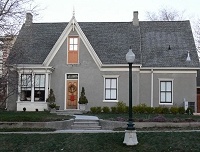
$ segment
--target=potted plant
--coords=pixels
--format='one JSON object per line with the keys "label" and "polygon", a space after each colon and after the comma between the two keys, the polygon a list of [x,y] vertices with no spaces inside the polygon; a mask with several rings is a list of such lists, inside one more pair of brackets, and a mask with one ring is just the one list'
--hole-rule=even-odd
{"label": "potted plant", "polygon": [[80,110],[84,110],[84,112],[86,108],[86,104],[88,103],[88,101],[85,95],[85,91],[84,87],[82,87],[81,96],[80,94],[79,103],[79,108]]}
{"label": "potted plant", "polygon": [[48,105],[50,109],[50,111],[56,111],[56,109],[54,109],[58,106],[55,104],[55,96],[53,90],[54,89],[50,89],[50,92],[47,99],[46,98],[46,102],[48,102]]}

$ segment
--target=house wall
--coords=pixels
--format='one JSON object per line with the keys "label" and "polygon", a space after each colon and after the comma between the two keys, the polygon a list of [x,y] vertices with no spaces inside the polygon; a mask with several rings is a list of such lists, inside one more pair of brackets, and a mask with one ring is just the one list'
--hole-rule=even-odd
{"label": "house wall", "polygon": [[[187,71],[179,72],[177,74],[177,70],[167,72],[163,70],[164,71],[161,71],[153,73],[153,105],[154,107],[161,106],[183,106],[184,98],[186,99],[184,100],[191,102],[195,102],[196,104],[196,75],[195,71],[191,71],[189,74]],[[168,79],[173,81],[173,104],[169,105],[163,105],[159,104],[159,81],[160,79],[165,80],[165,79],[168,80]],[[140,97],[139,95],[140,99],[139,98],[140,103],[144,103],[149,106],[151,105],[151,73],[149,72],[145,73],[140,73]]]}
{"label": "house wall", "polygon": [[[85,88],[86,98],[87,96],[89,102],[87,106],[87,107],[89,111],[90,107],[97,106],[115,106],[117,102],[103,102],[104,96],[104,75],[117,75],[119,76],[118,81],[118,98],[119,100],[125,102],[128,106],[128,71],[124,72],[124,71],[120,72],[114,71],[100,71],[100,70],[94,61],[84,44],[82,40],[80,40],[79,55],[79,64],[75,65],[70,65],[66,64],[67,62],[67,36],[66,39],[57,53],[49,65],[52,66],[55,68],[51,76],[51,86],[50,86],[54,91],[56,99],[57,104],[60,105],[60,109],[65,109],[65,77],[66,73],[78,73],[79,75],[79,95],[80,97],[81,88],[83,87]],[[139,104],[139,71],[134,71],[133,74],[133,105]],[[70,35],[78,35],[75,31],[70,33]],[[127,67],[128,69],[128,65],[127,63]]]}

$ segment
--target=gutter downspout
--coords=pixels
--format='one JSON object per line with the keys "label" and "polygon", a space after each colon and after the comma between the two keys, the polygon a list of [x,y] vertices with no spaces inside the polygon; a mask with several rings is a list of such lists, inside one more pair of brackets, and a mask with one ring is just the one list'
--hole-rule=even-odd
{"label": "gutter downspout", "polygon": [[153,69],[151,69],[151,104],[150,104],[152,108],[153,106]]}

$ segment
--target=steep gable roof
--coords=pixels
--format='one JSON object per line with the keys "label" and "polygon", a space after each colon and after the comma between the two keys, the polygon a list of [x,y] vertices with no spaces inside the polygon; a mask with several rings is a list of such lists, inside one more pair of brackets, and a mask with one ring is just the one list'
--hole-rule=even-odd
{"label": "steep gable roof", "polygon": [[42,64],[45,59],[56,42],[63,31],[67,25],[67,23],[34,23],[30,26],[27,26],[23,25],[20,31],[16,41],[10,54],[9,59],[9,63],[14,64]]}
{"label": "steep gable roof", "polygon": [[[135,53],[136,57],[134,64],[142,64],[143,67],[198,67],[199,65],[198,56],[196,50],[192,33],[189,21],[173,21],[169,22],[147,21],[140,21],[138,26],[133,26],[132,22],[78,22],[78,24],[94,50],[103,64],[126,64],[125,56],[130,46],[132,46],[133,52]],[[48,55],[60,36],[68,25],[68,23],[33,23],[32,25],[28,26],[23,25],[9,58],[11,64],[42,64]],[[191,62],[186,62],[187,55],[187,51],[190,51]],[[168,49],[170,44],[171,50]]]}
{"label": "steep gable roof", "polygon": [[127,64],[125,58],[126,53],[127,53],[130,46],[132,46],[133,51],[136,55],[135,64],[140,64],[141,53],[140,46],[140,38],[139,27],[133,26],[132,22],[87,22],[80,22],[79,24],[84,33],[94,49],[99,57],[103,64]]}
{"label": "steep gable roof", "polygon": [[[199,66],[199,62],[197,53],[189,21],[145,21],[141,22],[140,21],[141,38],[142,60],[142,65],[145,67],[195,67]],[[188,50],[191,58],[191,62],[186,62],[187,54],[188,56]]]}

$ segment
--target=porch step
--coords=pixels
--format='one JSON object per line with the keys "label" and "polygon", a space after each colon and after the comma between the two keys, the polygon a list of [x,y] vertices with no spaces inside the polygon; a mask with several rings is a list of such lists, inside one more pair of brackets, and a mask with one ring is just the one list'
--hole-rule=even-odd
{"label": "porch step", "polygon": [[58,115],[69,115],[82,114],[84,113],[84,111],[78,110],[56,110],[55,114],[56,113]]}
{"label": "porch step", "polygon": [[73,125],[71,125],[71,129],[76,130],[100,130],[101,128],[100,123],[99,125],[99,121],[98,117],[97,119],[90,116],[84,116],[86,117],[82,116],[77,116],[74,121]]}

